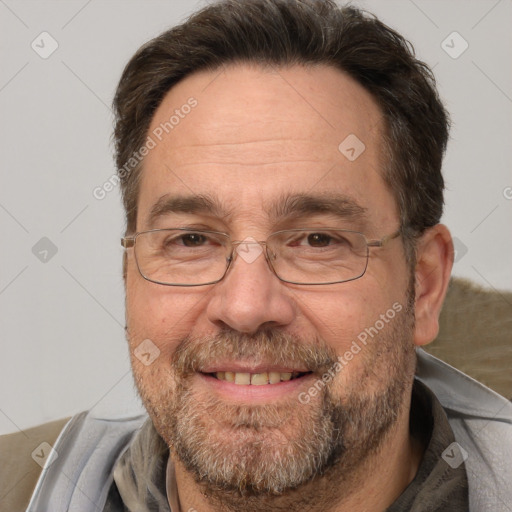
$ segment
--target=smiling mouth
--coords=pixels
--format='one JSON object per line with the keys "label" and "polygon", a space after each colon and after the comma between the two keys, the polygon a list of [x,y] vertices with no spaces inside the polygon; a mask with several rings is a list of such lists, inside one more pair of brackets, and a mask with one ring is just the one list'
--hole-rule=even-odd
{"label": "smiling mouth", "polygon": [[230,382],[235,384],[248,386],[249,385],[257,386],[278,384],[279,383],[297,379],[303,377],[312,373],[313,372],[272,372],[274,371],[259,373],[233,372],[226,371],[218,371],[220,372],[206,373],[204,374],[222,381]]}

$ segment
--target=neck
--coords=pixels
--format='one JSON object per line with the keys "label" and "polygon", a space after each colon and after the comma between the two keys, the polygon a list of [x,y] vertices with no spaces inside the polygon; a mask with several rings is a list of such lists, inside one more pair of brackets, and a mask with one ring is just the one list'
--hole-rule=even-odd
{"label": "neck", "polygon": [[300,487],[278,496],[238,496],[205,490],[201,484],[196,483],[192,475],[172,456],[175,465],[176,479],[182,512],[194,511],[209,512],[232,512],[240,509],[249,512],[270,511],[286,511],[302,509],[311,512],[343,512],[384,511],[395,501],[414,478],[416,474],[425,448],[409,434],[409,406],[403,410],[394,426],[383,439],[378,450],[359,464],[348,476],[339,467],[334,466],[323,476],[315,479]]}

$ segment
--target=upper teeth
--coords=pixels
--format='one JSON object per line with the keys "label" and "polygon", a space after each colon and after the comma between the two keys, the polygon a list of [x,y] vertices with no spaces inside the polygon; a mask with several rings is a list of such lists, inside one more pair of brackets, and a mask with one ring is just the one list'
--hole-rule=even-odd
{"label": "upper teeth", "polygon": [[283,381],[287,381],[299,375],[299,372],[286,372],[282,373],[278,372],[251,373],[227,372],[216,372],[215,375],[218,379],[241,385],[254,385],[275,384]]}

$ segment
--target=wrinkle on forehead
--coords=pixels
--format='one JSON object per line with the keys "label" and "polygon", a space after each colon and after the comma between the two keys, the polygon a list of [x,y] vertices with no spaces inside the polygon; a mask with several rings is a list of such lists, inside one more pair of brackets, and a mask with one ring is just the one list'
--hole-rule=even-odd
{"label": "wrinkle on forehead", "polygon": [[[319,66],[309,69],[298,66],[270,71],[262,68],[237,65],[225,69],[222,73],[202,72],[192,74],[174,86],[167,94],[152,120],[152,128],[164,122],[174,110],[194,96],[198,105],[169,132],[144,159],[139,201],[144,217],[164,193],[207,195],[215,192],[225,205],[233,205],[238,215],[251,215],[269,219],[273,200],[287,194],[343,194],[359,204],[376,227],[393,223],[396,212],[395,202],[382,177],[383,160],[382,141],[382,113],[370,94],[346,74],[328,66]],[[340,143],[350,134],[356,135],[365,145],[365,150],[355,161],[349,161],[339,150]],[[318,213],[326,206],[309,204],[308,208]],[[276,218],[282,205],[273,212]],[[350,211],[345,205],[346,219]],[[301,208],[296,203],[295,214]],[[331,203],[331,212],[337,213]]]}
{"label": "wrinkle on forehead", "polygon": [[187,77],[173,87],[164,98],[152,121],[152,128],[166,121],[170,114],[191,96],[197,98],[197,106],[168,134],[175,147],[180,147],[184,139],[188,145],[228,145],[232,143],[286,139],[292,134],[297,139],[323,141],[327,134],[337,140],[352,132],[362,134],[383,128],[381,111],[371,94],[345,73],[330,66],[322,65],[311,67],[295,66],[279,69],[275,72],[257,66],[245,64],[235,64],[228,67],[211,83],[214,72],[201,71]]}

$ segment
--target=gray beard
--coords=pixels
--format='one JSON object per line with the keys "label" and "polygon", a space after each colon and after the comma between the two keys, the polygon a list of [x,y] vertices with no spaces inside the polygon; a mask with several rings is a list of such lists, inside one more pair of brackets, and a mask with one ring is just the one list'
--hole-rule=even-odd
{"label": "gray beard", "polygon": [[[198,340],[186,338],[180,343],[172,362],[176,385],[171,389],[162,384],[159,396],[148,396],[142,379],[136,376],[139,392],[158,432],[171,449],[171,453],[195,480],[206,498],[217,510],[254,512],[265,510],[327,510],[349,493],[354,478],[383,444],[408,402],[414,370],[415,356],[412,339],[414,317],[409,308],[404,308],[383,331],[373,338],[357,357],[365,358],[364,371],[345,388],[343,401],[333,395],[333,382],[327,383],[321,392],[321,400],[302,405],[298,400],[266,405],[237,405],[227,404],[213,396],[197,398],[190,383],[191,376],[205,364],[221,355],[225,357],[236,355],[243,360],[256,360],[260,358],[277,362],[301,361],[320,378],[337,361],[334,352],[319,340],[307,345],[301,339],[276,331],[267,331],[248,336],[232,331],[224,331],[210,338]],[[375,378],[381,379],[376,391],[365,393],[365,382],[375,385]],[[286,436],[283,429],[294,434]]]}

